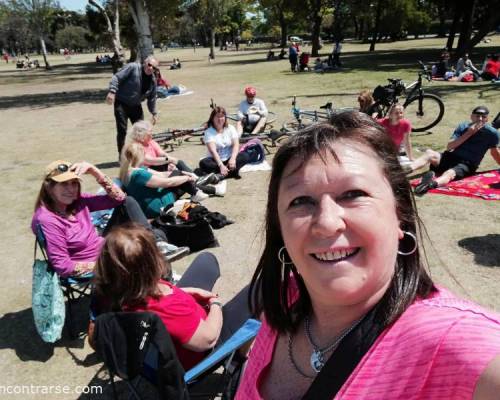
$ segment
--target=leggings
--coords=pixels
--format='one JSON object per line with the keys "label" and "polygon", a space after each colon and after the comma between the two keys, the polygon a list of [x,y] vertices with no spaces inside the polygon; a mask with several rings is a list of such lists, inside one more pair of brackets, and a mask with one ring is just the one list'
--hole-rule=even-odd
{"label": "leggings", "polygon": [[[237,156],[236,161],[236,168],[228,173],[228,177],[239,177],[239,170],[246,164],[250,161],[250,157],[248,153],[244,152],[240,152]],[[219,173],[220,169],[215,160],[211,157],[208,157],[201,159],[199,164],[201,169],[206,173]],[[227,160],[222,163],[227,166],[229,160]]]}
{"label": "leggings", "polygon": [[[176,167],[178,170],[193,173],[193,170],[182,160],[178,160]],[[168,163],[161,165],[149,166],[149,168],[159,171],[167,171],[168,169],[168,164],[170,163]]]}
{"label": "leggings", "polygon": [[[216,281],[220,276],[220,271],[218,262],[215,256],[211,253],[207,252],[203,252],[196,257],[177,284],[178,287],[197,287],[208,291],[212,291]],[[223,325],[215,348],[222,344],[234,334],[244,323],[248,319],[252,317],[251,313],[248,306],[248,298],[249,286],[247,285],[229,301],[222,307],[223,319]]]}
{"label": "leggings", "polygon": [[167,241],[166,235],[162,230],[153,228],[145,216],[141,208],[135,199],[128,195],[123,203],[115,208],[103,232],[103,236],[106,236],[113,227],[128,222],[132,222],[140,224],[148,230],[153,232],[157,241]]}

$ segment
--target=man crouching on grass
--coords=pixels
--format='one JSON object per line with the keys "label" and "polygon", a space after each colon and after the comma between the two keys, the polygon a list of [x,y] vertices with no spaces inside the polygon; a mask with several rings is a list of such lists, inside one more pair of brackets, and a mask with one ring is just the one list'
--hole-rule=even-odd
{"label": "man crouching on grass", "polygon": [[409,165],[413,171],[430,164],[430,170],[423,175],[421,182],[415,189],[416,195],[423,195],[432,189],[445,185],[453,180],[460,180],[475,173],[488,149],[496,162],[500,165],[500,153],[497,147],[499,143],[499,132],[488,123],[489,109],[484,106],[476,106],[470,115],[471,122],[461,122],[453,133],[445,151],[440,153],[428,148],[424,155],[414,161]]}

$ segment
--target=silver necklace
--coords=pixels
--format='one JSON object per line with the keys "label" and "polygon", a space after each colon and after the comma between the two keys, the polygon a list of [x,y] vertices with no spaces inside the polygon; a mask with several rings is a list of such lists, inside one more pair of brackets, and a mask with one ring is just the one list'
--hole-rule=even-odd
{"label": "silver necklace", "polygon": [[325,354],[336,348],[343,339],[359,324],[363,317],[357,320],[349,327],[342,332],[340,336],[335,339],[332,343],[325,347],[321,348],[317,345],[315,343],[312,337],[310,326],[310,320],[307,315],[304,320],[304,324],[306,337],[313,350],[310,357],[310,364],[313,370],[318,374],[326,363]]}
{"label": "silver necklace", "polygon": [[309,375],[307,374],[299,367],[294,358],[292,350],[292,336],[289,332],[288,335],[288,357],[290,362],[296,371],[303,377],[309,379],[314,379],[316,375]]}

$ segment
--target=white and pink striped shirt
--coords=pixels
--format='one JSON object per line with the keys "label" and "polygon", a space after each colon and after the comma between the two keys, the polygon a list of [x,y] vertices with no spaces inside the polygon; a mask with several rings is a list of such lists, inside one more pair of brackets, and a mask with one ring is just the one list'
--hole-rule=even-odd
{"label": "white and pink striped shirt", "polygon": [[[425,300],[417,299],[392,326],[385,329],[362,359],[334,398],[336,400],[408,400],[412,399],[439,400],[472,399],[475,387],[481,374],[494,357],[500,354],[500,316],[485,310],[473,303],[458,298],[443,288]],[[236,396],[237,400],[252,400],[263,399],[258,388],[265,376],[265,372],[270,364],[278,335],[264,321],[250,354],[249,361]]]}

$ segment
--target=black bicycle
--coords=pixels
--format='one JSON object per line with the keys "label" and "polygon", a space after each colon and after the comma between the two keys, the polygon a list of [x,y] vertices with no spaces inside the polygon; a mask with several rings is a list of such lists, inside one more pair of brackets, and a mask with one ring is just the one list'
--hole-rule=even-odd
{"label": "black bicycle", "polygon": [[197,137],[207,128],[204,126],[199,126],[201,127],[190,128],[172,129],[168,129],[159,133],[153,134],[152,138],[157,142],[165,149],[169,151],[173,151],[175,147],[177,147],[181,145],[183,141],[187,141],[191,137]]}
{"label": "black bicycle", "polygon": [[382,86],[377,86],[373,92],[373,96],[379,109],[379,117],[385,117],[392,105],[398,103],[400,97],[405,96],[404,105],[406,118],[410,120],[413,132],[422,132],[427,131],[438,124],[442,119],[444,114],[445,108],[444,104],[440,97],[434,94],[424,92],[422,81],[422,76],[431,82],[431,74],[427,67],[419,60],[422,70],[418,72],[418,76],[417,80],[407,85],[400,79],[388,79],[390,85]]}

